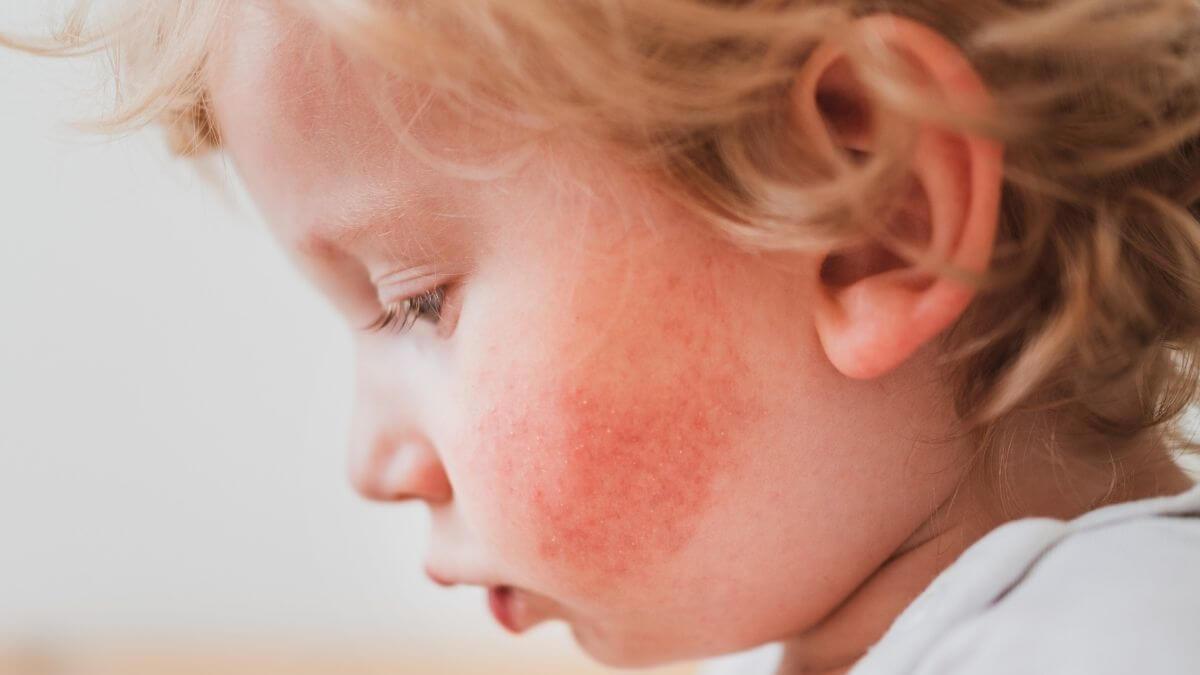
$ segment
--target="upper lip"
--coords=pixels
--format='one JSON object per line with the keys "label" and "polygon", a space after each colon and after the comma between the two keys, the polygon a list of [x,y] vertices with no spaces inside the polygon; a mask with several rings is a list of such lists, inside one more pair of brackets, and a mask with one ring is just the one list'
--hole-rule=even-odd
{"label": "upper lip", "polygon": [[484,576],[472,576],[466,577],[455,574],[448,573],[427,563],[424,568],[425,574],[432,582],[444,587],[451,587],[461,585],[488,587],[502,586],[507,584],[503,582],[495,579],[489,580]]}
{"label": "upper lip", "polygon": [[457,585],[459,582],[450,578],[427,566],[426,565],[425,572],[429,579],[440,586],[449,587]]}

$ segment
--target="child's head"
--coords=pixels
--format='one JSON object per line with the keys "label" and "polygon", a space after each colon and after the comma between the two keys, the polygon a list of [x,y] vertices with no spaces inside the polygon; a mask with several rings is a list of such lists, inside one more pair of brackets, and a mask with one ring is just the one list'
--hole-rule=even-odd
{"label": "child's head", "polygon": [[219,144],[228,152],[277,237],[356,330],[359,362],[350,472],[358,489],[372,499],[424,499],[435,521],[428,568],[441,580],[492,586],[499,609],[519,629],[543,618],[567,619],[583,646],[603,661],[641,663],[731,651],[813,629],[889,559],[930,539],[962,486],[1002,487],[988,477],[1026,453],[1092,450],[1108,461],[1162,431],[1191,396],[1191,368],[1200,321],[1200,231],[1191,212],[1200,114],[1200,21],[1193,2],[1022,2],[1003,0],[708,2],[686,0],[195,1],[148,6],[106,40],[121,44],[129,97],[122,122],[164,119],[184,153]]}

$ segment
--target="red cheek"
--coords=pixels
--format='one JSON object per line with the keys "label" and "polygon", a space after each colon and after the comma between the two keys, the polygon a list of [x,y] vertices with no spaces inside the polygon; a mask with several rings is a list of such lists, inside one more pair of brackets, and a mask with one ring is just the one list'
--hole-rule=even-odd
{"label": "red cheek", "polygon": [[723,422],[714,424],[713,417],[722,417],[722,410],[679,401],[697,390],[683,381],[676,391],[624,401],[606,400],[577,387],[561,394],[564,425],[561,450],[566,458],[553,488],[534,491],[532,507],[536,518],[545,525],[538,547],[542,558],[585,562],[601,574],[621,574],[640,569],[680,551],[689,541],[712,496],[713,485],[723,468],[729,468],[728,433]]}
{"label": "red cheek", "polygon": [[[641,573],[681,552],[696,533],[723,481],[742,464],[735,439],[738,428],[751,418],[743,393],[745,384],[742,362],[730,347],[713,348],[710,327],[694,321],[667,320],[655,327],[653,342],[642,336],[613,346],[604,362],[566,376],[569,381],[499,385],[494,405],[477,426],[484,456],[490,457],[491,469],[504,488],[506,506],[540,559],[550,567],[597,581]],[[504,381],[523,382],[515,373]]]}

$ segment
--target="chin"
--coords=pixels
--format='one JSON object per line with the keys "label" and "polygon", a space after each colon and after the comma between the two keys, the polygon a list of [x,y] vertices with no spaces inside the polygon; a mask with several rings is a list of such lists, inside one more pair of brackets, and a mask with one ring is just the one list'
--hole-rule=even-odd
{"label": "chin", "polygon": [[613,668],[644,668],[660,666],[689,657],[675,653],[668,646],[657,641],[613,634],[593,627],[583,626],[571,623],[570,629],[577,645],[592,659],[605,666]]}

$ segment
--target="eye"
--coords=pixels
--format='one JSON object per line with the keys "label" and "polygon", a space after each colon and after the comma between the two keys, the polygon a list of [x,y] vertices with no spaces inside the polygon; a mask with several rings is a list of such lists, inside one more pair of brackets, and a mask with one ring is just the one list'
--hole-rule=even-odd
{"label": "eye", "polygon": [[374,333],[390,330],[397,333],[402,333],[413,326],[418,320],[425,319],[436,325],[440,321],[446,292],[446,286],[438,287],[398,302],[388,304],[381,315],[363,330]]}

